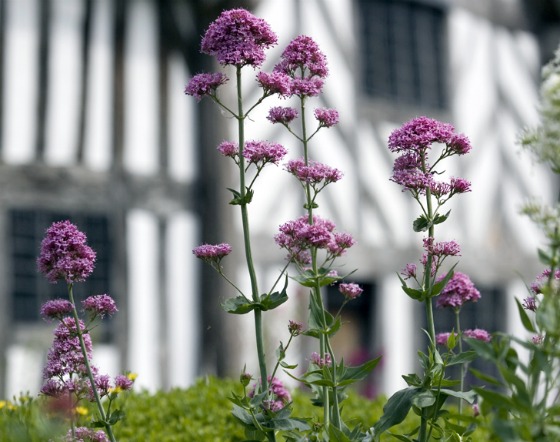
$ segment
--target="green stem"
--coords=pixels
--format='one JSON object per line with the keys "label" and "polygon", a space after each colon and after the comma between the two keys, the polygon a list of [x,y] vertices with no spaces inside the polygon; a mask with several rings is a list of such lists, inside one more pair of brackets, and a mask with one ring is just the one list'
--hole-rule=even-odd
{"label": "green stem", "polygon": [[[456,328],[456,332],[458,339],[459,353],[462,353],[463,351],[460,320],[460,307],[455,309]],[[464,390],[465,364],[461,364],[460,369],[460,391],[463,392]],[[463,400],[459,398],[458,410],[460,415],[462,414],[463,406]]]}
{"label": "green stem", "polygon": [[[250,279],[252,298],[256,303],[259,299],[259,295],[258,284],[252,254],[250,235],[249,219],[247,203],[245,200],[246,193],[245,176],[245,160],[243,153],[245,138],[245,130],[244,125],[246,116],[243,110],[242,92],[241,71],[241,66],[236,66],[236,76],[238,108],[237,121],[238,119],[239,171],[240,192],[241,205],[240,203],[244,244],[247,267]],[[262,311],[258,308],[254,310],[254,316],[256,343],[258,359],[261,381],[262,391],[268,391],[268,384],[262,318]],[[269,441],[275,441],[275,435],[273,431],[266,433]]]}
{"label": "green stem", "polygon": [[68,283],[68,291],[69,299],[72,305],[72,311],[76,326],[76,333],[78,337],[86,369],[87,374],[99,413],[108,435],[111,442],[117,442],[112,431],[112,426],[107,421],[107,417],[95,384],[95,381],[87,352],[78,314],[73,295],[73,283]]}

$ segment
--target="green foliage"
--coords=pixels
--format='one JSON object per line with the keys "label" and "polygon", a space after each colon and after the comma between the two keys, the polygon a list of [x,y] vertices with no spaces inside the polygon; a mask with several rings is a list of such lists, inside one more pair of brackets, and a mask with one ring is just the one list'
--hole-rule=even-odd
{"label": "green foliage", "polygon": [[[203,442],[246,441],[245,428],[232,414],[232,405],[228,397],[231,391],[241,392],[242,388],[238,381],[207,377],[199,380],[189,389],[173,389],[168,392],[150,393],[146,391],[134,392],[117,399],[117,407],[126,409],[126,417],[113,428],[118,442]],[[14,401],[0,409],[0,440],[14,442],[43,442],[65,434],[68,429],[67,424],[61,419],[57,419],[47,412],[45,397],[33,398],[24,395],[19,401]],[[385,398],[370,400],[359,395],[354,390],[349,390],[343,407],[342,416],[346,423],[368,429],[381,418]],[[323,409],[312,405],[308,393],[297,389],[292,392],[294,415],[305,417],[313,428],[321,428]],[[411,433],[418,424],[417,416],[411,415],[392,429],[401,434]],[[395,439],[387,434],[382,436],[382,441]],[[86,424],[94,417],[90,414],[81,424]],[[288,441],[287,437],[279,437],[278,441]],[[330,433],[337,432],[331,428]]]}

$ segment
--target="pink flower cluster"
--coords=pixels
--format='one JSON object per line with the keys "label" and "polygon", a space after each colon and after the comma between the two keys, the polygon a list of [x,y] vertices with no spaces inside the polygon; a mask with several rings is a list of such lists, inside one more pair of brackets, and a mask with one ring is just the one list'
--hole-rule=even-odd
{"label": "pink flower cluster", "polygon": [[[269,385],[269,389],[270,397],[262,402],[265,409],[275,412],[281,410],[287,404],[291,401],[291,396],[289,392],[278,378],[269,376],[268,379]],[[248,394],[249,397],[253,397],[255,393],[256,385]]]}
{"label": "pink flower cluster", "polygon": [[311,355],[311,362],[321,368],[325,366],[327,366],[327,367],[332,365],[332,359],[330,355],[331,354],[326,353],[322,359],[320,356],[317,352],[313,352]]}
{"label": "pink flower cluster", "polygon": [[38,268],[46,277],[50,282],[55,283],[60,279],[64,280],[69,284],[76,282],[83,281],[93,272],[96,256],[95,252],[87,244],[87,240],[86,235],[82,232],[73,224],[67,220],[53,223],[47,230],[46,234],[41,244],[40,254],[38,260]]}
{"label": "pink flower cluster", "polygon": [[311,261],[309,251],[312,247],[327,250],[327,260],[340,256],[350,247],[354,244],[354,240],[349,234],[345,233],[334,232],[335,224],[331,221],[323,219],[317,216],[313,216],[313,223],[310,224],[307,216],[303,216],[295,220],[289,221],[279,227],[280,234],[275,235],[275,242],[282,248],[288,250],[288,259],[302,265],[308,265]]}
{"label": "pink flower cluster", "polygon": [[219,263],[223,258],[231,253],[232,249],[231,245],[225,243],[221,243],[216,245],[204,244],[193,249],[193,254],[198,258],[204,261],[209,262],[214,262]]}
{"label": "pink flower cluster", "polygon": [[73,308],[72,304],[69,300],[63,299],[53,299],[55,300],[50,300],[43,304],[40,311],[41,316],[45,319],[56,319],[61,320],[65,316],[72,314]]}
{"label": "pink flower cluster", "polygon": [[74,435],[72,429],[68,430],[64,440],[66,442],[110,442],[107,436],[103,430],[96,430],[85,427],[78,427],[74,429]]}
{"label": "pink flower cluster", "polygon": [[335,125],[339,122],[339,116],[338,112],[334,109],[323,109],[319,108],[314,111],[315,117],[322,127],[331,127]]}
{"label": "pink flower cluster", "polygon": [[[478,340],[485,342],[490,342],[492,338],[491,334],[486,330],[476,328],[478,329],[469,329],[462,331],[462,337]],[[449,338],[451,337],[451,332],[445,332],[443,333],[438,333],[436,336],[436,344],[438,345],[447,346]],[[457,333],[454,333],[454,336],[457,337]]]}
{"label": "pink flower cluster", "polygon": [[344,297],[348,299],[349,300],[354,299],[358,297],[363,293],[363,289],[357,284],[353,283],[340,283],[338,287],[340,293],[344,295]]}
{"label": "pink flower cluster", "polygon": [[211,96],[215,95],[217,88],[227,82],[228,78],[222,73],[202,73],[194,76],[189,82],[185,88],[184,93],[187,95],[193,96],[199,102],[203,97],[207,95]]}
{"label": "pink flower cluster", "polygon": [[82,303],[83,310],[89,313],[92,317],[96,317],[103,318],[107,315],[111,316],[118,311],[115,301],[107,294],[100,295],[96,295],[86,298]]}
{"label": "pink flower cluster", "polygon": [[291,78],[287,75],[281,72],[275,72],[269,73],[260,71],[257,75],[257,81],[264,91],[265,95],[277,94],[282,97],[288,97],[292,95],[292,82]]}
{"label": "pink flower cluster", "polygon": [[[436,301],[436,306],[441,308],[446,307],[450,307],[456,309],[461,307],[468,301],[476,302],[480,299],[481,295],[467,275],[460,272],[455,272],[452,278],[450,279],[441,292]],[[437,279],[440,281],[445,277],[443,276]]]}
{"label": "pink flower cluster", "polygon": [[277,43],[277,37],[265,20],[256,17],[245,9],[238,8],[224,11],[215,21],[211,23],[201,42],[201,52],[214,56],[221,65],[234,65],[239,66],[250,65],[257,68],[264,62],[265,56],[264,51]]}
{"label": "pink flower cluster", "polygon": [[459,178],[451,178],[449,182],[439,182],[434,179],[434,173],[428,161],[428,152],[433,143],[440,143],[445,146],[439,160],[452,155],[462,155],[468,153],[471,149],[470,143],[466,136],[456,133],[452,125],[425,117],[420,117],[409,121],[391,133],[388,142],[389,151],[401,154],[394,162],[393,173],[390,179],[403,187],[403,190],[410,190],[415,196],[425,193],[428,188],[437,199],[448,199],[455,194],[468,192],[472,189],[469,181]]}
{"label": "pink flower cluster", "polygon": [[531,291],[536,295],[542,293],[544,287],[548,284],[549,280],[558,283],[560,280],[560,270],[556,270],[553,277],[551,277],[551,269],[545,269],[541,274],[537,276],[536,280],[531,284]]}
{"label": "pink flower cluster", "polygon": [[[428,261],[428,256],[432,256],[431,267],[431,275],[434,276],[447,256],[460,256],[460,245],[454,241],[449,241],[435,242],[434,238],[428,237],[423,239],[423,246],[426,252],[422,256],[420,262],[425,267]],[[416,269],[408,266],[414,266],[414,264],[409,264],[405,269],[410,271],[414,270],[414,278],[416,273]],[[411,276],[405,275],[412,278]]]}
{"label": "pink flower cluster", "polygon": [[322,188],[325,185],[339,181],[343,175],[341,171],[319,162],[310,161],[306,164],[304,158],[290,160],[286,165],[286,170],[292,174],[303,183],[311,184],[313,186],[321,185]]}
{"label": "pink flower cluster", "polygon": [[248,160],[249,163],[262,167],[265,163],[271,163],[278,164],[284,157],[287,153],[287,151],[281,144],[262,141],[246,141],[243,152],[243,157]]}
{"label": "pink flower cluster", "polygon": [[270,109],[268,114],[267,119],[273,123],[289,124],[292,121],[298,116],[298,112],[296,109],[289,107],[285,107],[277,106],[279,107],[274,107]]}

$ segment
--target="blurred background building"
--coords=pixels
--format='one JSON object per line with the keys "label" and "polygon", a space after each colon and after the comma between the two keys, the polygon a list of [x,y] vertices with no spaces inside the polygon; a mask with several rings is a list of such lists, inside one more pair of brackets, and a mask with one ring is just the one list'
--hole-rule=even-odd
{"label": "blurred background building", "polygon": [[[550,59],[560,39],[560,7],[555,0],[228,0],[0,0],[0,303],[0,397],[8,397],[21,391],[37,392],[53,326],[39,318],[40,305],[49,298],[66,296],[64,284],[49,285],[35,268],[42,234],[52,221],[68,218],[85,231],[99,258],[91,280],[76,287],[79,297],[109,292],[117,301],[120,312],[94,332],[96,362],[112,375],[124,369],[139,373],[138,386],[154,389],[188,385],[202,374],[237,375],[245,363],[254,368],[252,321],[224,313],[218,304],[231,294],[213,271],[197,262],[190,250],[200,243],[239,242],[240,227],[226,188],[235,186],[230,163],[217,156],[216,145],[233,134],[233,125],[207,99],[199,103],[182,92],[192,74],[217,69],[211,58],[199,53],[200,39],[209,23],[228,7],[246,7],[269,22],[280,38],[262,69],[271,70],[289,40],[301,34],[312,35],[327,56],[330,72],[323,95],[310,105],[338,108],[342,123],[316,137],[311,155],[344,171],[345,178],[322,193],[319,213],[336,221],[339,230],[351,232],[359,242],[344,259],[346,270],[359,269],[351,276],[366,292],[346,309],[345,325],[335,341],[340,354],[357,363],[383,353],[383,361],[370,381],[369,392],[392,392],[401,385],[400,375],[415,370],[416,349],[423,345],[422,312],[401,290],[396,272],[420,257],[421,236],[410,229],[419,209],[390,179],[393,158],[385,147],[389,131],[419,114],[450,122],[471,139],[474,152],[453,163],[453,174],[472,180],[473,191],[454,200],[450,220],[438,230],[438,238],[457,241],[463,246],[459,269],[472,277],[484,297],[468,310],[463,326],[510,331],[517,329],[513,300],[541,270],[534,251],[542,238],[517,211],[530,195],[549,201],[556,199],[558,183],[515,145],[519,130],[536,122],[540,66]],[[278,225],[302,214],[299,184],[280,167],[266,172],[250,207],[260,279],[271,282],[283,264],[283,254],[272,241]],[[306,293],[291,284],[290,301],[268,317],[271,358],[279,339],[286,339],[287,319],[305,320]],[[254,117],[247,137],[278,140],[294,150],[294,140],[264,119],[272,100]],[[303,340],[289,357],[304,364],[312,348]],[[243,288],[245,275],[234,263],[244,261],[228,258],[228,270]],[[452,318],[437,312],[437,331],[447,331]],[[324,293],[333,310],[341,303],[333,289]],[[255,87],[250,69],[246,71],[249,95]]]}

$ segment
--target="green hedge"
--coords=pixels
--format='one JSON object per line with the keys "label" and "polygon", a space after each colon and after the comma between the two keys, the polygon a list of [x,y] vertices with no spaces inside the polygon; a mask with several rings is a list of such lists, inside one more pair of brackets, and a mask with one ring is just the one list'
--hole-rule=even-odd
{"label": "green hedge", "polygon": [[[121,442],[189,442],[220,442],[229,441],[233,442],[245,440],[243,428],[231,414],[231,404],[227,398],[233,389],[241,394],[239,382],[208,377],[199,379],[193,386],[187,389],[174,389],[168,392],[149,393],[145,391],[129,393],[123,396],[121,405],[126,413],[126,418],[114,427],[116,437]],[[22,395],[18,400],[0,404],[0,440],[14,442],[43,442],[67,432],[65,421],[53,419],[43,398],[33,399]],[[381,398],[371,401],[350,391],[349,396],[343,403],[342,417],[351,426],[358,422],[369,428],[381,416],[385,398]],[[322,409],[313,406],[304,392],[292,391],[294,414],[299,417],[312,417],[319,422]],[[418,424],[412,413],[398,428],[394,428],[396,433],[408,433]],[[388,435],[381,440],[397,440]],[[83,418],[85,424],[92,416]],[[472,440],[486,440],[480,436]]]}

